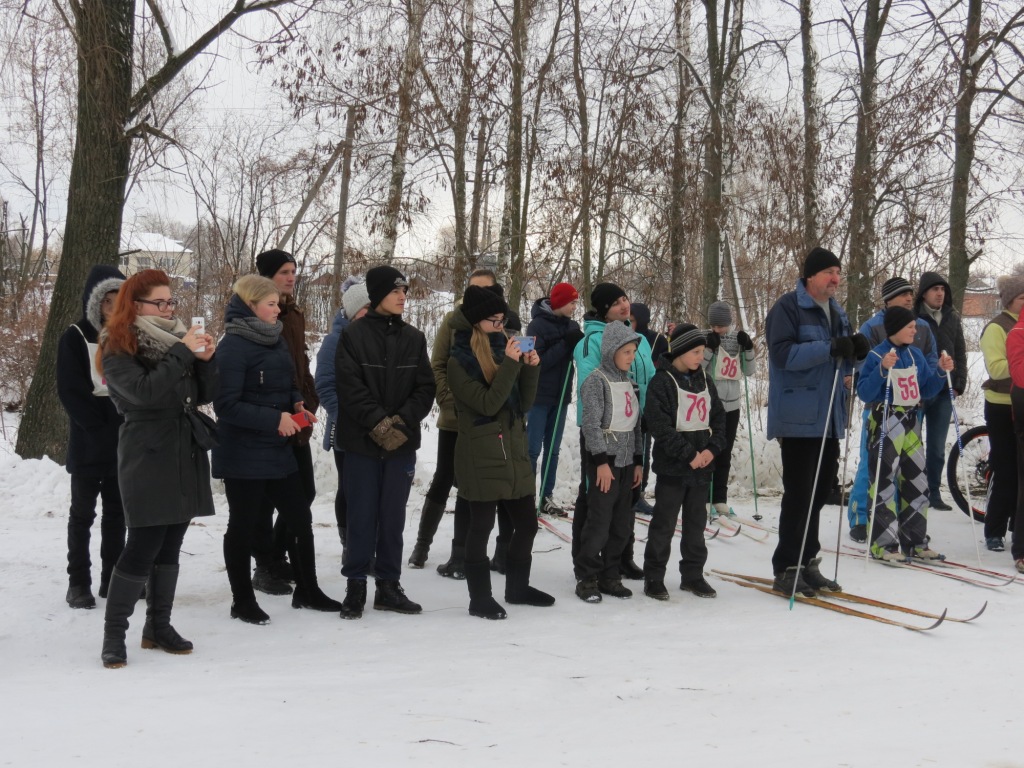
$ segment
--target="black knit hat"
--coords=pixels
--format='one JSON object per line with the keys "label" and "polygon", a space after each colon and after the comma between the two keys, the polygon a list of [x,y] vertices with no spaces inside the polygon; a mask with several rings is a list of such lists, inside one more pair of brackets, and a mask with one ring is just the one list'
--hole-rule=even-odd
{"label": "black knit hat", "polygon": [[385,265],[372,268],[367,271],[365,280],[370,307],[375,308],[392,291],[397,288],[408,288],[408,282],[403,274],[398,270],[390,266]]}
{"label": "black knit hat", "polygon": [[467,320],[471,324],[475,324],[487,318],[498,314],[507,315],[509,308],[503,297],[495,291],[479,286],[469,285],[465,291],[460,309]]}
{"label": "black knit hat", "polygon": [[837,267],[841,268],[841,264],[837,256],[831,252],[821,247],[815,247],[808,254],[805,259],[803,273],[803,278],[808,278],[822,271],[833,267]]}
{"label": "black knit hat", "polygon": [[885,331],[887,337],[891,337],[903,329],[908,325],[916,321],[916,317],[911,310],[900,306],[893,306],[886,309],[884,315],[883,323]]}
{"label": "black knit hat", "polygon": [[903,277],[894,277],[887,280],[883,285],[881,291],[881,298],[884,303],[905,293],[913,293],[913,288],[909,282]]}
{"label": "black knit hat", "polygon": [[670,362],[679,356],[697,347],[706,345],[707,341],[706,333],[695,326],[687,323],[682,323],[675,326],[670,337],[668,352],[661,354],[663,359]]}
{"label": "black knit hat", "polygon": [[622,297],[627,295],[623,289],[614,283],[600,283],[593,288],[590,299],[591,305],[599,317],[603,319],[607,314],[611,306]]}
{"label": "black knit hat", "polygon": [[272,249],[258,254],[256,258],[256,265],[258,273],[262,276],[272,278],[281,268],[284,264],[289,263],[296,264],[295,258],[288,252],[278,249]]}

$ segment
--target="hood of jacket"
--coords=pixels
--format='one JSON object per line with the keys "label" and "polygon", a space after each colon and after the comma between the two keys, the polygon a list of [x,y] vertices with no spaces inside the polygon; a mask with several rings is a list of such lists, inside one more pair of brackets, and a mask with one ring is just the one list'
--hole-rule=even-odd
{"label": "hood of jacket", "polygon": [[83,319],[92,326],[97,333],[103,325],[101,303],[107,292],[119,290],[127,278],[116,268],[104,265],[93,266],[87,277],[82,297],[83,311]]}
{"label": "hood of jacket", "polygon": [[602,339],[601,356],[601,370],[611,380],[628,381],[628,371],[622,371],[615,365],[614,358],[617,351],[624,346],[630,343],[640,344],[640,336],[627,325],[623,323],[611,323],[606,325]]}
{"label": "hood of jacket", "polygon": [[332,321],[330,333],[337,335],[341,333],[351,322],[345,315],[343,310],[339,310],[334,317]]}
{"label": "hood of jacket", "polygon": [[255,317],[254,311],[237,294],[233,294],[230,299],[225,309],[224,320],[225,324],[239,319]]}
{"label": "hood of jacket", "polygon": [[547,296],[542,298],[538,299],[532,305],[530,313],[531,319],[536,319],[541,316],[543,316],[550,319],[556,317],[550,305],[550,300]]}
{"label": "hood of jacket", "polygon": [[914,307],[916,312],[920,313],[921,306],[924,301],[923,297],[925,292],[936,286],[941,285],[945,287],[945,294],[943,302],[943,308],[953,308],[953,301],[952,294],[949,283],[938,273],[934,272],[925,272],[921,276],[917,293],[915,299]]}
{"label": "hood of jacket", "polygon": [[651,317],[651,311],[645,304],[637,302],[630,305],[630,313],[636,320],[635,330],[639,333],[643,333],[648,330]]}

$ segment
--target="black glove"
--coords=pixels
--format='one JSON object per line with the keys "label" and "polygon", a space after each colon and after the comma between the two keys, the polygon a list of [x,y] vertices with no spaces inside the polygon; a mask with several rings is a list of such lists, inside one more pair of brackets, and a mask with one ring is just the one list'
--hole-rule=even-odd
{"label": "black glove", "polygon": [[837,358],[852,358],[854,353],[854,342],[852,337],[848,336],[833,338],[830,352],[832,357]]}
{"label": "black glove", "polygon": [[713,331],[709,331],[706,338],[707,341],[706,346],[713,352],[717,351],[720,347],[721,341],[719,334]]}
{"label": "black glove", "polygon": [[570,350],[573,350],[578,343],[584,338],[584,334],[580,329],[576,328],[565,334],[565,340]]}
{"label": "black glove", "polygon": [[859,361],[865,359],[870,350],[870,343],[866,336],[860,333],[851,336],[853,344],[853,353],[855,358]]}
{"label": "black glove", "polygon": [[743,350],[748,351],[753,348],[753,343],[749,335],[743,331],[739,331],[736,336],[739,345]]}

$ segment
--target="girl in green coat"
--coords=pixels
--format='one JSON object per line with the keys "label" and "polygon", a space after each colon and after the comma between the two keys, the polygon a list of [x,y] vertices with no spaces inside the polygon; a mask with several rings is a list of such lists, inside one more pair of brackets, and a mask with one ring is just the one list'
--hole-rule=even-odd
{"label": "girl in green coat", "polygon": [[529,586],[533,541],[537,533],[534,478],[529,458],[524,417],[532,405],[537,389],[540,359],[535,351],[522,353],[518,340],[504,336],[503,328],[509,308],[500,294],[472,285],[466,290],[461,307],[450,317],[454,339],[448,364],[447,379],[457,412],[458,432],[455,454],[455,471],[460,493],[470,504],[470,528],[466,540],[466,579],[470,595],[469,614],[487,619],[505,619],[505,609],[492,598],[487,545],[499,501],[512,519],[513,529],[507,554],[505,599],[508,603],[547,606],[554,604],[554,598]]}

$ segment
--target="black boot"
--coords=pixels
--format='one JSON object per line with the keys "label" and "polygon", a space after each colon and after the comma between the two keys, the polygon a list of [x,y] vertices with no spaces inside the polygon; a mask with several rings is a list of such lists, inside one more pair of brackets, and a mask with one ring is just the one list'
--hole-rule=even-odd
{"label": "black boot", "polygon": [[383,580],[377,579],[376,584],[375,598],[373,607],[375,610],[390,611],[406,614],[418,614],[422,611],[422,607],[408,599],[398,580]]}
{"label": "black boot", "polygon": [[291,594],[293,590],[289,582],[274,575],[269,566],[263,565],[256,565],[251,581],[253,589],[271,595],[286,595]]}
{"label": "black boot", "polygon": [[453,541],[451,555],[449,561],[437,567],[437,572],[442,576],[458,580],[462,580],[466,578],[465,571],[465,547]]}
{"label": "black boot", "polygon": [[145,585],[146,578],[128,575],[115,568],[112,573],[106,605],[103,641],[101,655],[104,668],[123,668],[127,662],[125,638],[129,624],[128,620],[133,613],[140,594]]}
{"label": "black boot", "polygon": [[160,649],[173,654],[190,654],[193,649],[193,643],[181,637],[170,623],[170,619],[179,571],[179,564],[171,565],[155,565],[151,574],[147,592],[147,604],[146,621],[143,628],[141,645],[143,649]]}
{"label": "black boot", "polygon": [[505,597],[506,602],[513,604],[522,604],[541,607],[548,607],[555,603],[554,597],[533,587],[529,583],[532,566],[532,556],[522,560],[508,559],[507,563]]}
{"label": "black boot", "polygon": [[486,560],[473,563],[466,563],[465,569],[466,579],[470,597],[469,612],[471,616],[494,620],[505,619],[507,615],[504,608],[493,599],[490,574],[490,563]]}
{"label": "black boot", "polygon": [[365,606],[367,590],[367,584],[365,579],[348,579],[347,583],[346,596],[342,604],[340,612],[340,617],[344,619],[357,619],[361,618]]}
{"label": "black boot", "polygon": [[623,579],[634,580],[642,580],[644,577],[643,570],[634,562],[634,551],[635,535],[631,532],[629,539],[620,559],[620,574]]}
{"label": "black boot", "polygon": [[342,608],[341,603],[326,596],[319,587],[316,572],[314,539],[312,530],[296,538],[293,546],[292,555],[296,584],[292,597],[292,608],[305,608],[326,612],[340,612]]}
{"label": "black boot", "polygon": [[426,562],[431,544],[440,522],[445,512],[445,504],[439,504],[429,499],[425,499],[423,507],[415,546],[408,562],[409,566],[413,568],[423,568]]}
{"label": "black boot", "polygon": [[89,585],[73,585],[69,587],[66,596],[66,601],[71,608],[76,609],[91,609],[96,607],[96,602]]}
{"label": "black boot", "polygon": [[490,562],[490,569],[500,574],[506,574],[508,543],[496,540],[495,547],[495,552],[493,557]]}

